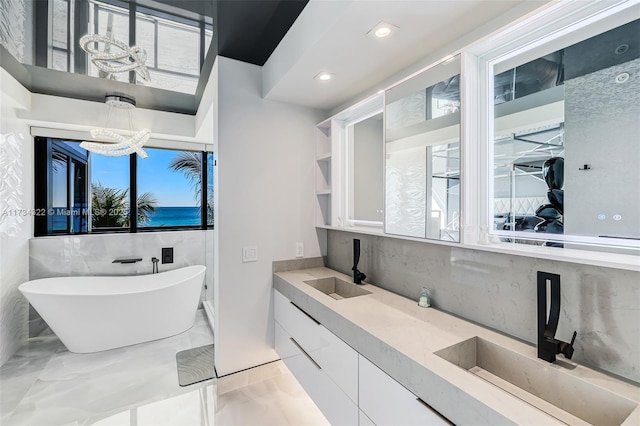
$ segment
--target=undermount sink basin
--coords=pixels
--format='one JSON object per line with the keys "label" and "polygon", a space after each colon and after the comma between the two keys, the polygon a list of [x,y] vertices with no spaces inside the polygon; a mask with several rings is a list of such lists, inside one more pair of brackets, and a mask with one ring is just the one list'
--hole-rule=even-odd
{"label": "undermount sink basin", "polygon": [[356,297],[371,294],[371,292],[364,289],[355,284],[345,281],[335,277],[326,278],[304,281],[304,283],[337,300]]}
{"label": "undermount sink basin", "polygon": [[570,424],[616,425],[621,425],[638,406],[635,402],[584,381],[542,361],[533,359],[478,337],[475,337],[434,353],[438,356],[462,368],[563,422]]}

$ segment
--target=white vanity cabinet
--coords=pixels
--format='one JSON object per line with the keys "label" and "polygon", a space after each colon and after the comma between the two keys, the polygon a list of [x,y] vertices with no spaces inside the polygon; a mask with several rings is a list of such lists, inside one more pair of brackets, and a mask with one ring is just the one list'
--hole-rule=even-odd
{"label": "white vanity cabinet", "polygon": [[395,380],[364,357],[359,355],[359,408],[366,417],[360,416],[360,425],[368,425],[367,420],[379,426],[390,425],[452,425],[447,420]]}
{"label": "white vanity cabinet", "polygon": [[314,401],[332,425],[357,425],[362,426],[379,425],[447,425],[451,424],[425,403],[327,329],[309,314],[293,303],[279,292],[274,289],[275,347],[277,353]]}
{"label": "white vanity cabinet", "polygon": [[358,425],[357,399],[358,395],[358,353],[277,291],[274,291],[275,341],[276,351],[332,425]]}

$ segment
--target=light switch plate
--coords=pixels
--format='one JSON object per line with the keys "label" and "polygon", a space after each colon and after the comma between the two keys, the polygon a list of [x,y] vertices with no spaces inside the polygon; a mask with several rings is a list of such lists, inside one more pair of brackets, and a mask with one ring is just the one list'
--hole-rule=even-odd
{"label": "light switch plate", "polygon": [[242,254],[242,261],[243,263],[250,262],[256,262],[258,259],[258,250],[257,246],[245,246],[247,247],[243,247]]}
{"label": "light switch plate", "polygon": [[303,258],[304,256],[304,247],[302,242],[297,242],[296,245],[296,258]]}

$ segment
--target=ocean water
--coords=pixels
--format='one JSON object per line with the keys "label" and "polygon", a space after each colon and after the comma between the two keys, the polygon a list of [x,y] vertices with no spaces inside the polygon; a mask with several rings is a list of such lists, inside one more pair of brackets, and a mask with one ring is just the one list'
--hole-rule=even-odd
{"label": "ocean water", "polygon": [[[197,207],[156,207],[155,211],[151,216],[145,227],[162,227],[185,226],[201,225],[201,208]],[[53,230],[64,231],[67,226],[67,216],[63,214],[53,214]],[[84,219],[78,216],[72,216],[74,229],[77,231],[86,231],[84,223]],[[55,211],[66,212],[66,208],[57,207]]]}
{"label": "ocean water", "polygon": [[155,211],[151,216],[149,222],[144,226],[153,227],[163,226],[167,227],[176,226],[201,225],[201,208],[196,206],[194,207],[157,207]]}

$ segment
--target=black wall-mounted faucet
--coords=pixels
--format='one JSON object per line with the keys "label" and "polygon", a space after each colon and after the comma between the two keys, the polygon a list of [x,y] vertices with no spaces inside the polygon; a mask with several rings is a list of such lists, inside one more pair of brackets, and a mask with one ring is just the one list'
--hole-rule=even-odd
{"label": "black wall-mounted faucet", "polygon": [[[567,359],[571,359],[574,351],[573,345],[578,334],[574,331],[570,344],[565,342],[555,339],[555,335],[559,321],[561,296],[560,287],[560,275],[538,271],[537,274],[537,327],[538,333],[537,345],[539,358],[549,362],[555,362],[557,354],[563,354]],[[547,283],[550,283],[551,297],[550,310],[548,320],[546,311],[547,303]]]}
{"label": "black wall-mounted faucet", "polygon": [[362,284],[362,280],[366,279],[366,275],[357,269],[359,261],[360,255],[360,239],[354,239],[353,242],[354,255],[353,258],[354,263],[352,269],[353,271],[354,283],[358,284]]}

